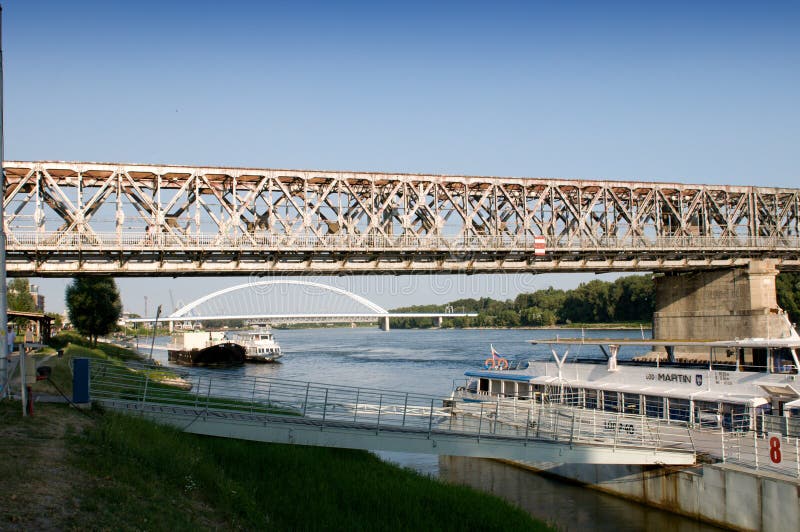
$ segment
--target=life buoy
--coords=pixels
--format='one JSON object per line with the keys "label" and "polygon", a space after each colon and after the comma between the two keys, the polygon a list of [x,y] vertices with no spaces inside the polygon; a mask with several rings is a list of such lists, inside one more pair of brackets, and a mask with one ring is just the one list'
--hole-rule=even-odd
{"label": "life buoy", "polygon": [[505,370],[509,368],[509,364],[506,358],[487,358],[484,363],[484,368],[487,369],[501,370]]}

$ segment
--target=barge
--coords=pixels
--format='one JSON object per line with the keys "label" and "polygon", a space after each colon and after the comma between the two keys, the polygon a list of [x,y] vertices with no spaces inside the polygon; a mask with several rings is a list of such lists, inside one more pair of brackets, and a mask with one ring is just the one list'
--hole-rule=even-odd
{"label": "barge", "polygon": [[223,332],[202,332],[184,332],[173,335],[167,347],[169,361],[180,365],[212,367],[226,367],[244,364],[246,351],[243,346],[226,339]]}

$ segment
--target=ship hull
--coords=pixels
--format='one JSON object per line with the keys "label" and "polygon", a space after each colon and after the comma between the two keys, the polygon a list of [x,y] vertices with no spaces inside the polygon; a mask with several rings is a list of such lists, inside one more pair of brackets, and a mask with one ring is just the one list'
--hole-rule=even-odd
{"label": "ship hull", "polygon": [[226,367],[244,364],[245,358],[245,348],[240,345],[230,342],[225,342],[201,349],[181,350],[168,350],[168,360],[179,365],[211,367]]}

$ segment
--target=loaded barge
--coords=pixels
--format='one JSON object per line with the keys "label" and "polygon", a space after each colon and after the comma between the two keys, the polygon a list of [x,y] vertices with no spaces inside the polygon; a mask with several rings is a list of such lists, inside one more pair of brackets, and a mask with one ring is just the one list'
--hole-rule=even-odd
{"label": "loaded barge", "polygon": [[185,332],[173,335],[167,347],[169,361],[180,365],[214,367],[226,367],[244,364],[246,349],[238,344],[227,340],[222,332],[203,332]]}

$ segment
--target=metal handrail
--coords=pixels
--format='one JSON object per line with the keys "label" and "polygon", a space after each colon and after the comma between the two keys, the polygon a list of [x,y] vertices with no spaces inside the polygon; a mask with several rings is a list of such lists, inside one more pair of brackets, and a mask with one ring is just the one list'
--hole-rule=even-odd
{"label": "metal handrail", "polygon": [[192,387],[188,391],[160,383],[160,373],[145,369],[136,369],[101,361],[92,361],[91,394],[94,400],[113,406],[126,403],[153,406],[189,409],[197,415],[215,414],[261,416],[266,420],[273,416],[299,417],[319,424],[322,430],[329,425],[346,426],[422,434],[450,434],[481,438],[504,438],[521,442],[543,440],[554,442],[660,450],[694,451],[686,427],[652,424],[644,416],[594,411],[589,415],[587,410],[560,404],[544,404],[498,399],[487,409],[484,403],[456,402],[434,396],[387,390],[328,385],[260,377],[236,377],[207,373],[184,377],[184,384]]}
{"label": "metal handrail", "polygon": [[[74,248],[81,249],[116,250],[155,249],[160,250],[237,249],[280,250],[289,247],[300,250],[329,249],[341,250],[364,249],[423,249],[440,251],[503,250],[534,250],[536,236],[532,234],[472,235],[455,236],[428,234],[424,235],[408,234],[393,235],[375,234],[354,234],[320,235],[311,234],[191,233],[151,233],[144,231],[105,232],[49,231],[21,231],[10,228],[8,242],[9,250]],[[755,236],[738,235],[712,236],[678,235],[674,236],[638,235],[596,237],[587,235],[576,234],[544,237],[547,251],[603,250],[710,250],[729,249],[752,250],[800,248],[800,236]]]}

